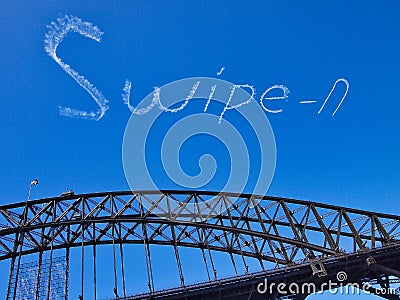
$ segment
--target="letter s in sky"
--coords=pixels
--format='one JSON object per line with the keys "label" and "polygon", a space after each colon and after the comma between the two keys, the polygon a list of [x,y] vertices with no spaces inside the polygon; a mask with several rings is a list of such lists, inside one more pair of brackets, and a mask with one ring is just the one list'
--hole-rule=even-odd
{"label": "letter s in sky", "polygon": [[86,90],[99,106],[99,109],[95,112],[89,112],[75,109],[68,107],[59,107],[60,114],[68,117],[83,118],[93,120],[100,120],[109,108],[107,105],[108,101],[98,89],[91,83],[59,58],[56,53],[57,48],[67,34],[71,31],[76,32],[95,41],[100,42],[102,33],[96,25],[95,27],[92,23],[86,22],[76,17],[67,15],[57,19],[57,22],[53,22],[48,26],[49,30],[45,36],[44,42],[45,44],[45,50],[63,70],[73,78],[80,86]]}

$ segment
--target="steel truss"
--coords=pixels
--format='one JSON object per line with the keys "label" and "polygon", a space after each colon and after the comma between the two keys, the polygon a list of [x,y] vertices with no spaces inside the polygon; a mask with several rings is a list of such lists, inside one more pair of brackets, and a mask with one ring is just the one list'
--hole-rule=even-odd
{"label": "steel truss", "polygon": [[[327,267],[332,260],[345,261],[347,257],[360,256],[370,269],[361,275],[387,288],[391,276],[400,277],[400,265],[397,257],[381,259],[380,253],[398,253],[400,248],[400,216],[373,212],[301,200],[242,194],[189,191],[128,191],[73,195],[42,199],[0,206],[0,260],[11,259],[11,273],[18,272],[21,256],[29,254],[65,249],[68,263],[70,247],[82,247],[82,264],[85,246],[93,246],[93,253],[85,256],[96,260],[96,246],[108,244],[114,248],[114,271],[116,275],[116,247],[120,250],[122,271],[124,267],[123,244],[141,244],[145,246],[150,295],[155,293],[153,280],[150,245],[167,245],[173,247],[180,276],[181,286],[185,288],[185,278],[182,270],[179,251],[183,247],[199,248],[203,254],[209,281],[217,280],[217,273],[210,256],[211,266],[207,266],[206,255],[213,251],[225,252],[230,256],[233,266],[237,270],[235,257],[240,256],[249,274],[246,258],[258,259],[261,270],[268,272],[272,269],[282,267],[289,268],[306,265],[315,278],[330,275]],[[120,294],[125,296],[125,279],[123,275],[123,290]],[[116,281],[114,293],[118,294]],[[82,274],[82,296],[84,283]]]}

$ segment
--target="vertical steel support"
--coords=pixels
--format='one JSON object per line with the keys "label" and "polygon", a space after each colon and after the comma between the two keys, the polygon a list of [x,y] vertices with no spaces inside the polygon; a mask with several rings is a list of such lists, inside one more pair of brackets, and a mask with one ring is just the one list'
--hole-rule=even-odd
{"label": "vertical steel support", "polygon": [[47,300],[50,300],[51,281],[52,273],[53,255],[54,236],[54,226],[56,207],[54,199],[53,202],[52,220],[51,233],[51,240],[50,255],[50,259],[49,276],[47,286]]}
{"label": "vertical steel support", "polygon": [[122,235],[121,227],[121,223],[119,223],[120,237],[120,252],[121,264],[122,280],[123,290],[124,298],[126,298],[126,293],[125,276],[124,258],[123,252]]}
{"label": "vertical steel support", "polygon": [[[142,231],[144,247],[145,254],[146,260],[146,264],[148,276],[148,285],[150,294],[154,293],[154,283],[152,273],[151,257],[150,252],[150,248],[148,242],[148,237],[147,232],[146,225],[143,221],[142,224]],[[141,201],[141,196],[138,197],[138,198],[140,209],[140,214],[142,218],[146,216],[145,215],[143,205]]]}
{"label": "vertical steel support", "polygon": [[96,245],[95,230],[95,226],[93,223],[93,236],[94,240],[93,247],[93,281],[94,287],[94,299],[96,300],[97,298],[97,276],[96,271],[97,273],[96,267],[97,269],[96,252]]}
{"label": "vertical steel support", "polygon": [[40,284],[41,277],[42,263],[42,259],[43,253],[41,250],[39,253],[38,266],[38,270],[36,286],[36,291],[35,300],[39,300]]}
{"label": "vertical steel support", "polygon": [[[15,264],[15,257],[14,255],[11,259],[10,266],[10,271],[8,284],[7,295],[7,300],[11,299],[11,284],[13,281],[14,270]],[[17,240],[18,239],[14,240],[17,241]],[[14,244],[17,245],[17,243]],[[15,249],[14,251],[15,254]],[[15,246],[13,247],[15,248]]]}
{"label": "vertical steel support", "polygon": [[82,230],[81,235],[81,275],[81,296],[83,300],[84,298],[84,253],[84,211],[85,209],[84,204],[84,200],[85,200],[82,196],[81,201],[81,226]]}
{"label": "vertical steel support", "polygon": [[185,285],[183,273],[178,249],[177,244],[176,236],[175,231],[173,224],[170,225],[172,237],[174,244],[174,248],[175,256],[178,268],[181,284],[182,287],[186,286]]}
{"label": "vertical steel support", "polygon": [[[70,249],[68,246],[66,249],[66,269],[65,286],[65,300],[68,300],[69,284],[69,276],[70,258]],[[69,235],[69,230],[68,232],[68,237]],[[68,239],[69,241],[69,238]]]}
{"label": "vertical steel support", "polygon": [[[19,251],[17,265],[17,270],[15,280],[14,290],[13,299],[14,300],[16,299],[16,295],[19,277],[19,275],[20,265],[22,252],[23,244],[25,233],[21,227],[21,232],[19,242]],[[25,206],[23,216],[20,224],[23,226],[25,226],[27,218],[28,208],[28,200],[25,204]]]}
{"label": "vertical steel support", "polygon": [[114,199],[112,195],[110,197],[110,201],[111,219],[112,219],[111,222],[112,229],[111,227],[112,235],[112,239],[113,259],[113,263],[114,283],[114,293],[117,299],[118,297],[118,287],[117,276],[117,272],[116,263],[117,265],[116,258],[115,239],[115,225],[114,206]]}

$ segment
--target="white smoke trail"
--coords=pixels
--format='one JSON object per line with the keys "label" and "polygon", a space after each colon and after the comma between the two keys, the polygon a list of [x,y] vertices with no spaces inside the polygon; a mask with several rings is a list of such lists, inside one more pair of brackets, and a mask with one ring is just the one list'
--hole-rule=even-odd
{"label": "white smoke trail", "polygon": [[92,119],[96,119],[96,115],[97,116],[95,112],[89,112],[78,110],[71,108],[67,107],[63,107],[59,106],[58,108],[59,108],[60,115],[68,117],[85,118]]}
{"label": "white smoke trail", "polygon": [[[274,85],[265,90],[263,94],[261,95],[260,100],[260,104],[265,111],[272,113],[280,113],[284,110],[281,109],[273,110],[267,108],[264,104],[264,100],[285,100],[288,98],[288,94],[290,93],[289,89],[286,86],[282,85]],[[265,97],[267,94],[269,92],[274,89],[280,89],[283,91],[283,95],[281,96],[277,96]]]}
{"label": "white smoke trail", "polygon": [[211,88],[210,93],[208,99],[204,108],[204,112],[206,112],[211,101],[213,97],[217,86],[215,85],[214,84]]}
{"label": "white smoke trail", "polygon": [[299,102],[301,104],[310,104],[318,102],[315,100],[304,100]]}
{"label": "white smoke trail", "polygon": [[[252,86],[247,84],[242,84],[240,85],[234,84],[231,89],[231,91],[229,97],[225,106],[219,117],[218,124],[221,124],[223,116],[227,110],[240,108],[242,106],[248,104],[253,100],[254,100],[255,90],[256,89]],[[242,88],[247,88],[251,90],[252,93],[250,97],[245,101],[233,106],[230,105],[231,102],[235,92],[237,88],[244,89]]]}
{"label": "white smoke trail", "polygon": [[225,69],[225,67],[222,67],[217,73],[218,76],[220,76],[223,72]]}
{"label": "white smoke trail", "polygon": [[123,90],[122,98],[124,103],[133,114],[141,115],[145,114],[151,110],[156,104],[159,109],[166,112],[170,112],[175,113],[180,111],[185,108],[189,101],[193,98],[195,93],[199,86],[200,81],[195,82],[192,87],[188,95],[183,103],[180,107],[172,109],[166,107],[161,103],[160,96],[160,89],[155,87],[151,104],[144,108],[139,109],[134,107],[130,104],[130,94],[132,85],[130,81],[126,79]]}
{"label": "white smoke trail", "polygon": [[[137,109],[139,108],[133,108],[132,106],[133,111],[131,112],[138,115],[143,115],[147,113],[156,105],[160,105],[160,89],[157,87],[156,87],[153,93],[152,103],[145,108]],[[127,98],[127,99],[129,103],[129,98]]]}
{"label": "white smoke trail", "polygon": [[68,15],[57,19],[57,22],[51,22],[51,24],[47,26],[49,30],[45,36],[44,42],[45,44],[45,50],[63,70],[73,78],[80,86],[86,90],[99,106],[99,109],[95,112],[88,112],[67,107],[59,107],[60,114],[67,117],[84,118],[94,120],[100,120],[109,108],[107,105],[108,101],[98,89],[91,83],[59,58],[56,53],[57,48],[67,34],[71,31],[78,33],[97,42],[100,42],[103,32],[100,31],[98,27],[93,25],[92,23],[86,22],[74,16],[69,16]]}
{"label": "white smoke trail", "polygon": [[184,102],[180,107],[174,109],[170,109],[166,107],[164,107],[159,101],[160,109],[161,109],[167,112],[171,112],[175,113],[178,112],[183,109],[194,96],[195,93],[199,86],[200,82],[201,81],[196,81],[193,85],[191,90]]}
{"label": "white smoke trail", "polygon": [[135,108],[130,105],[130,96],[132,83],[127,79],[126,78],[125,83],[123,89],[122,99],[124,104],[128,106],[128,109],[132,112],[136,111],[135,110]]}
{"label": "white smoke trail", "polygon": [[344,100],[347,95],[349,88],[349,83],[346,79],[342,78],[340,78],[336,80],[331,90],[325,100],[323,104],[318,112],[318,114],[320,114],[331,95],[336,87],[336,86],[340,81],[344,83],[346,86],[346,90],[339,103],[337,107],[333,113],[332,112],[332,117],[334,116],[340,107]]}

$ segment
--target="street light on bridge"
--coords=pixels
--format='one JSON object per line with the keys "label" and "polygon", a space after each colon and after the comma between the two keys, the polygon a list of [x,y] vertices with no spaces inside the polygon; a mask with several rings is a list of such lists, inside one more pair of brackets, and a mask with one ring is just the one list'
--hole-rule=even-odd
{"label": "street light on bridge", "polygon": [[37,178],[35,179],[32,181],[31,181],[28,193],[28,200],[27,198],[28,202],[30,200],[30,196],[32,187],[38,184],[39,184],[39,180]]}

